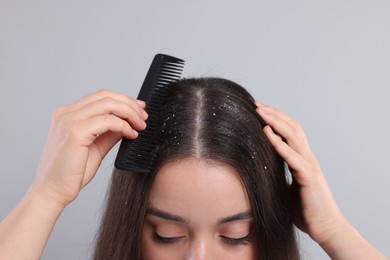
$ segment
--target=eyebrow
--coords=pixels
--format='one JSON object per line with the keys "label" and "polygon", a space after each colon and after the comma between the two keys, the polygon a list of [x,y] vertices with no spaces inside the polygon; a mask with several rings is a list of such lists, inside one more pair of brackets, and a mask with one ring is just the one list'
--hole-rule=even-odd
{"label": "eyebrow", "polygon": [[[180,216],[172,214],[162,210],[158,209],[151,207],[153,208],[147,208],[145,213],[162,219],[183,223],[188,223],[188,220]],[[253,217],[252,211],[251,210],[247,210],[247,211],[242,212],[229,216],[219,219],[217,223],[222,224],[230,222],[244,220],[249,219]]]}
{"label": "eyebrow", "polygon": [[225,217],[219,220],[218,223],[218,224],[222,224],[230,222],[244,220],[249,219],[253,217],[252,211],[251,210],[247,210],[247,211],[242,212],[231,216]]}
{"label": "eyebrow", "polygon": [[183,223],[187,223],[189,221],[186,221],[183,217],[166,212],[155,208],[147,208],[146,210],[146,214],[149,214],[162,219],[174,221]]}

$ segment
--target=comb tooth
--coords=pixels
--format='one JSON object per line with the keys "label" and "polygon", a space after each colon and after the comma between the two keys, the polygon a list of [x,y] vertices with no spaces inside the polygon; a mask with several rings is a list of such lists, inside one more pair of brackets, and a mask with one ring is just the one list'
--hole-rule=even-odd
{"label": "comb tooth", "polygon": [[176,80],[169,80],[165,79],[167,80],[161,79],[157,82],[155,83],[161,86],[166,86],[175,81]]}
{"label": "comb tooth", "polygon": [[170,78],[172,80],[178,80],[180,77],[181,76],[173,74],[167,73],[161,73],[161,77]]}
{"label": "comb tooth", "polygon": [[161,77],[159,78],[166,78],[171,80],[174,81],[178,80],[180,77],[180,75],[176,75],[171,73],[161,73]]}
{"label": "comb tooth", "polygon": [[163,61],[166,62],[164,61],[178,63],[182,64],[186,63],[182,60],[178,59],[174,57],[164,57]]}
{"label": "comb tooth", "polygon": [[[149,104],[150,110],[150,112],[159,112],[160,109],[159,108],[161,104],[161,103],[160,101],[157,105],[156,103],[158,102],[154,102],[150,101],[150,106]],[[155,103],[155,105],[152,104]],[[152,118],[154,117],[149,117]]]}
{"label": "comb tooth", "polygon": [[[150,154],[150,152],[154,149],[156,145],[155,144],[153,145],[151,144],[147,146],[144,144],[136,145],[132,146],[132,149],[134,150],[130,150],[129,153],[144,154]],[[149,140],[143,140],[146,141],[151,141]],[[143,151],[138,151],[141,150]],[[138,152],[133,152],[136,151]]]}
{"label": "comb tooth", "polygon": [[154,98],[149,100],[149,104],[150,103],[153,103],[151,102],[150,101],[154,100],[153,101],[160,103],[162,102],[161,99],[162,98],[164,98],[168,95],[166,94],[160,93],[156,93],[152,95],[156,95],[155,96]]}
{"label": "comb tooth", "polygon": [[170,70],[176,72],[181,72],[183,69],[183,67],[171,66],[163,66],[162,65],[161,70]]}
{"label": "comb tooth", "polygon": [[164,72],[165,71],[170,71],[176,73],[181,73],[183,69],[182,67],[167,66],[163,66],[159,69]]}
{"label": "comb tooth", "polygon": [[164,66],[169,66],[180,67],[184,67],[184,63],[177,62],[171,61],[163,61],[161,65]]}
{"label": "comb tooth", "polygon": [[[153,94],[156,93],[166,94],[169,91],[165,88],[167,88],[167,85],[165,84],[159,83],[157,80],[156,83],[156,88],[153,92]],[[150,99],[153,99],[153,95],[151,95]]]}
{"label": "comb tooth", "polygon": [[[149,102],[150,113],[151,111],[153,115],[154,112],[159,112],[160,109],[159,109],[162,103],[162,102],[153,102],[152,100],[150,101]],[[149,118],[153,118],[150,114]],[[154,103],[154,105],[152,104]]]}
{"label": "comb tooth", "polygon": [[157,83],[168,84],[172,82],[172,81],[176,81],[177,79],[165,77],[161,76],[156,82]]}
{"label": "comb tooth", "polygon": [[174,78],[176,80],[181,77],[181,72],[164,71],[163,71],[161,71],[160,74],[160,76],[166,76]]}
{"label": "comb tooth", "polygon": [[[149,158],[150,156],[154,154],[154,153],[151,149],[150,151],[141,153],[136,152],[132,153],[129,153],[129,155],[132,154],[134,159],[129,158],[129,163],[132,160],[136,159],[146,161],[145,158]],[[137,150],[144,149],[143,147],[137,147],[133,150],[135,151],[137,149]]]}
{"label": "comb tooth", "polygon": [[166,87],[167,87],[168,84],[172,82],[167,83],[169,82],[157,82],[155,83],[157,88],[158,86],[159,88],[164,89]]}
{"label": "comb tooth", "polygon": [[161,71],[161,74],[164,75],[168,75],[172,76],[176,78],[179,78],[181,75],[181,71],[176,71],[178,72],[167,70],[163,70],[165,71]]}
{"label": "comb tooth", "polygon": [[163,75],[167,74],[168,75],[174,75],[172,76],[177,77],[181,75],[181,71],[177,70],[168,69],[164,69],[159,72]]}
{"label": "comb tooth", "polygon": [[176,69],[180,69],[184,68],[184,65],[175,63],[166,63],[161,66],[164,67]]}
{"label": "comb tooth", "polygon": [[174,60],[176,62],[184,63],[184,60],[182,60],[178,58],[171,56],[167,55],[163,56],[168,60]]}
{"label": "comb tooth", "polygon": [[[159,112],[160,108],[160,106],[164,103],[160,100],[156,99],[151,99],[153,100],[149,100],[149,106],[152,110],[154,109],[158,109],[155,111]],[[156,98],[163,99],[164,99],[168,96],[166,95],[157,96],[156,94]]]}
{"label": "comb tooth", "polygon": [[150,99],[149,103],[153,103],[151,102],[150,101],[152,100],[159,103],[163,102],[161,100],[161,98],[164,98],[168,95],[165,93],[156,93],[158,92],[152,94],[156,96],[152,99]]}
{"label": "comb tooth", "polygon": [[176,63],[180,63],[184,64],[184,61],[173,57],[168,57],[162,60],[166,61],[175,62]]}
{"label": "comb tooth", "polygon": [[[149,164],[147,159],[146,161],[144,158],[144,156],[140,155],[133,155],[133,159],[126,160],[125,163],[132,164],[129,166],[133,168],[145,169],[145,170],[141,172],[146,172],[150,169],[154,167],[153,166],[150,162]],[[135,172],[139,172],[139,169],[138,171]],[[153,161],[152,159],[151,161]],[[153,158],[154,160],[154,157]]]}
{"label": "comb tooth", "polygon": [[166,80],[170,81],[168,82],[175,81],[179,78],[178,77],[174,77],[165,75],[161,75],[158,80],[159,81],[168,81]]}
{"label": "comb tooth", "polygon": [[161,79],[163,78],[159,79],[156,83],[156,85],[158,85],[162,87],[165,87],[175,81],[177,80]]}
{"label": "comb tooth", "polygon": [[159,81],[163,81],[168,80],[171,81],[176,79],[168,76],[160,75],[158,82]]}
{"label": "comb tooth", "polygon": [[150,140],[143,140],[144,143],[140,144],[135,144],[131,146],[131,150],[128,150],[128,154],[150,154],[155,149],[156,145],[156,144],[151,143],[148,145],[143,144],[146,143],[150,142]]}
{"label": "comb tooth", "polygon": [[161,67],[168,68],[178,69],[182,69],[184,68],[184,64],[172,63],[165,63],[161,65],[163,66]]}
{"label": "comb tooth", "polygon": [[180,73],[174,74],[176,73],[168,72],[170,73],[165,72],[161,72],[160,75],[160,77],[158,78],[165,77],[173,79],[171,80],[176,80],[180,78]]}

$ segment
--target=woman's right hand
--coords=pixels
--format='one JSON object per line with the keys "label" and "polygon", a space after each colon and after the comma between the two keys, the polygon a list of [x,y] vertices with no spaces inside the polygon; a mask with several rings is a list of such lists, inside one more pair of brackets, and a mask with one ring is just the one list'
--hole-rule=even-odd
{"label": "woman's right hand", "polygon": [[47,197],[64,206],[73,201],[85,185],[89,183],[94,176],[102,160],[112,147],[123,137],[130,139],[135,139],[140,131],[145,129],[146,125],[145,121],[148,116],[144,109],[146,103],[123,95],[106,90],[100,90],[81,99],[71,104],[57,109],[53,112],[51,125],[34,183],[32,187]]}

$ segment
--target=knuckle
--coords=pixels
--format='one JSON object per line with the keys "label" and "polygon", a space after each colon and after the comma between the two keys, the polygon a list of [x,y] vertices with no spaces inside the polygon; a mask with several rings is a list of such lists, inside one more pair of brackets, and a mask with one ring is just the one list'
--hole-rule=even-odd
{"label": "knuckle", "polygon": [[112,110],[114,108],[115,104],[115,102],[113,98],[109,97],[105,97],[100,100],[102,101],[100,101],[103,106],[107,109]]}
{"label": "knuckle", "polygon": [[67,128],[68,135],[70,139],[77,139],[77,137],[79,137],[81,133],[82,132],[80,127],[74,125],[71,127]]}
{"label": "knuckle", "polygon": [[72,115],[71,113],[69,114],[62,115],[59,119],[58,117],[57,123],[62,129],[71,130],[75,129],[76,121]]}
{"label": "knuckle", "polygon": [[292,120],[291,120],[290,124],[291,130],[290,137],[296,137],[300,136],[301,132],[302,134],[302,129],[300,123],[298,121]]}
{"label": "knuckle", "polygon": [[103,119],[105,123],[105,124],[110,125],[114,122],[112,122],[113,120],[113,116],[110,114],[105,114],[103,115]]}
{"label": "knuckle", "polygon": [[270,106],[266,106],[266,109],[271,112],[274,113],[279,111],[274,107]]}
{"label": "knuckle", "polygon": [[64,140],[68,141],[72,140],[76,138],[80,135],[80,126],[75,119],[71,116],[67,114],[63,116],[56,122],[55,123],[55,128],[61,135]]}
{"label": "knuckle", "polygon": [[298,131],[301,130],[301,126],[300,122],[297,121],[293,119],[291,119],[291,123],[293,128],[295,128],[293,129]]}
{"label": "knuckle", "polygon": [[97,94],[101,96],[107,96],[112,92],[107,89],[101,89],[97,91]]}
{"label": "knuckle", "polygon": [[135,98],[130,96],[126,96],[126,98],[132,102],[136,102],[136,99]]}
{"label": "knuckle", "polygon": [[61,117],[58,121],[59,126],[64,129],[72,128],[72,121],[70,117],[65,115],[66,116]]}
{"label": "knuckle", "polygon": [[51,116],[53,121],[56,121],[63,116],[66,110],[66,107],[59,107],[55,109],[52,112]]}
{"label": "knuckle", "polygon": [[110,97],[104,97],[103,99],[102,97],[102,102],[107,105],[110,105],[113,101],[114,100]]}
{"label": "knuckle", "polygon": [[130,128],[129,124],[128,124],[124,121],[122,121],[121,124],[120,130],[123,131],[128,130],[126,129]]}
{"label": "knuckle", "polygon": [[284,142],[282,142],[278,137],[278,139],[275,143],[275,148],[278,152],[279,151],[283,150],[284,146],[283,148],[284,144]]}
{"label": "knuckle", "polygon": [[129,127],[129,124],[126,122],[110,114],[106,114],[105,116],[104,114],[104,119],[105,123],[107,126],[108,127],[115,131],[121,132],[125,130]]}
{"label": "knuckle", "polygon": [[290,117],[289,118],[288,116],[287,121],[292,127],[295,127],[299,124],[298,121]]}

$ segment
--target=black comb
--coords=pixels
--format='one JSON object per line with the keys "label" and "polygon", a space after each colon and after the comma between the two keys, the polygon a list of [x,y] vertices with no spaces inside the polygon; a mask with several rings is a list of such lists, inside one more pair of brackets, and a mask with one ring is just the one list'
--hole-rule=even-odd
{"label": "black comb", "polygon": [[158,146],[155,136],[156,136],[158,116],[165,99],[169,93],[169,84],[179,79],[184,66],[184,61],[175,57],[163,54],[157,54],[154,58],[147,74],[137,98],[146,102],[146,111],[149,116],[147,122],[147,126],[145,130],[139,133],[138,137],[134,140],[123,138],[115,161],[115,168],[135,173],[146,173],[151,172],[154,168],[156,153]]}

